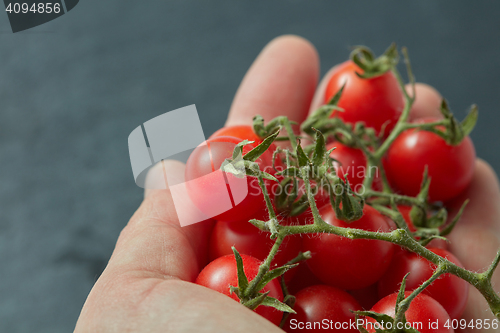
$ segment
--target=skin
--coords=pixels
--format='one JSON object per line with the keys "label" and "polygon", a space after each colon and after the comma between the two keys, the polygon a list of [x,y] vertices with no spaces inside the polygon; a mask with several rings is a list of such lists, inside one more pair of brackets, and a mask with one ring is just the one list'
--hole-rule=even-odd
{"label": "skin", "polygon": [[[263,318],[226,296],[192,283],[201,269],[207,263],[208,241],[213,222],[208,221],[180,228],[169,190],[147,190],[143,202],[121,233],[109,263],[89,294],[76,325],[75,332],[246,332],[251,331],[280,332],[281,330]],[[226,125],[251,124],[252,117],[258,112],[266,121],[284,113],[293,121],[302,122],[310,111],[320,105],[331,70],[325,77],[316,90],[319,73],[319,60],[316,50],[307,40],[294,36],[282,36],[270,42],[256,59],[243,80],[235,96]],[[500,245],[500,192],[496,175],[486,162],[478,159],[473,180],[464,196],[471,199],[462,219],[450,237],[450,249],[468,269],[483,270],[489,265]],[[417,89],[417,101],[411,117],[437,115],[440,97],[432,87],[418,84]],[[470,288],[470,299],[463,318],[493,318],[485,302],[474,288]],[[500,285],[500,274],[498,270],[494,277],[496,285]],[[458,201],[451,204],[457,207]]]}

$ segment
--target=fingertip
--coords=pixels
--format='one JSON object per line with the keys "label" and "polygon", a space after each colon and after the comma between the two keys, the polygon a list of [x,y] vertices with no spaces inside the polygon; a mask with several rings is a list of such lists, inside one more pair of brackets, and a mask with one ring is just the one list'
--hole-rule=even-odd
{"label": "fingertip", "polygon": [[287,115],[291,120],[301,123],[305,118],[314,93],[319,75],[319,56],[313,45],[302,37],[291,35],[284,35],[276,38],[266,45],[252,65],[243,80],[235,96],[227,122],[226,126],[245,124],[250,124],[253,117],[257,114],[262,115],[266,121],[281,115]]}
{"label": "fingertip", "polygon": [[[315,64],[319,64],[319,55],[314,45],[308,40],[300,36],[291,34],[279,36],[270,41],[264,49],[264,51],[270,48],[286,48],[290,50],[294,50],[301,53],[305,56],[312,60],[316,60]],[[317,68],[319,73],[319,66],[313,66],[313,68]]]}
{"label": "fingertip", "polygon": [[[443,98],[438,91],[429,85],[422,83],[415,83],[415,91],[416,97],[411,109],[410,116],[411,120],[430,117],[438,118],[442,118],[440,110],[441,103]],[[410,84],[406,85],[406,89],[411,96],[413,92]]]}

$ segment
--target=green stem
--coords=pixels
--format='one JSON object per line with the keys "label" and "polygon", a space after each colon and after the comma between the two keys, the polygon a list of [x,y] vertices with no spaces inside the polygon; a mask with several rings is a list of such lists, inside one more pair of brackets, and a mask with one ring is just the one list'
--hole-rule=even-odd
{"label": "green stem", "polygon": [[279,248],[282,243],[284,238],[285,238],[286,234],[280,232],[276,240],[267,257],[261,265],[260,265],[258,273],[255,277],[249,284],[247,288],[244,293],[244,296],[247,297],[254,294],[259,291],[255,289],[264,276],[270,269],[271,263],[279,249]]}
{"label": "green stem", "polygon": [[259,185],[263,193],[265,200],[266,205],[269,215],[269,220],[272,221],[276,221],[277,224],[277,219],[276,214],[273,208],[266,186],[265,186],[263,178],[262,173],[259,172],[258,179]]}
{"label": "green stem", "polygon": [[[398,229],[388,233],[373,232],[360,229],[338,227],[328,224],[319,215],[315,217],[315,223],[307,225],[287,226],[281,226],[279,234],[282,235],[327,233],[333,234],[351,239],[369,239],[385,241],[393,243],[403,247],[411,251],[428,260],[436,265],[446,265],[447,272],[457,276],[466,281],[480,291],[487,301],[493,313],[500,319],[500,298],[494,291],[489,278],[490,273],[500,260],[500,255],[498,255],[490,269],[485,273],[476,273],[465,269],[454,264],[424,247],[416,241],[403,229]],[[255,223],[253,224],[264,230],[266,230],[263,224]],[[275,253],[276,242],[270,253]]]}
{"label": "green stem", "polygon": [[410,305],[411,301],[427,287],[433,282],[441,276],[442,274],[447,273],[447,269],[448,265],[443,262],[442,264],[438,265],[437,269],[436,269],[431,277],[423,283],[417,288],[407,297],[399,304],[398,309],[395,320],[396,323],[403,322],[405,312],[407,311]]}
{"label": "green stem", "polygon": [[[389,193],[375,191],[370,189],[366,190],[363,196],[366,200],[372,197],[381,198],[387,199],[387,201],[382,203],[390,204],[390,199],[394,199],[397,204],[410,205],[415,205],[420,207],[425,208],[425,203],[421,199],[414,197]],[[381,202],[376,202],[381,204]]]}
{"label": "green stem", "polygon": [[287,117],[283,117],[282,123],[286,130],[289,138],[290,139],[290,143],[292,147],[292,151],[296,151],[297,145],[297,139],[294,133],[293,129],[289,120]]}

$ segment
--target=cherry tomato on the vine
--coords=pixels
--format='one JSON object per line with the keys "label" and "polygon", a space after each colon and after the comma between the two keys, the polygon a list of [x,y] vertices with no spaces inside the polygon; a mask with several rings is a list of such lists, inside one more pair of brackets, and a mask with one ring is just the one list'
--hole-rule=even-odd
{"label": "cherry tomato on the vine", "polygon": [[368,79],[361,79],[355,72],[364,73],[353,61],[347,61],[338,65],[330,79],[326,88],[324,102],[327,103],[341,88],[345,84],[338,106],[344,109],[344,113],[335,111],[332,115],[338,117],[348,123],[364,122],[366,126],[374,128],[378,134],[385,124],[384,134],[388,135],[397,121],[404,107],[404,102],[403,95],[396,78],[391,72],[387,72],[383,75]]}
{"label": "cherry tomato on the vine", "polygon": [[[306,261],[312,272],[321,280],[327,284],[344,289],[360,289],[375,283],[383,275],[390,263],[394,250],[394,244],[378,240],[358,239],[354,240],[328,233],[322,233],[303,237],[303,251],[311,250],[312,258]],[[320,212],[323,219],[329,224],[340,227],[359,229],[378,232],[389,232],[392,228],[384,217],[372,207],[365,205],[362,217],[356,221],[349,223],[337,219],[331,205]]]}
{"label": "cherry tomato on the vine", "polygon": [[[218,220],[227,221],[240,221],[262,216],[267,211],[264,198],[256,177],[247,176],[243,178],[239,178],[231,173],[220,170],[220,166],[226,158],[231,158],[234,148],[241,140],[234,137],[221,136],[210,139],[195,149],[191,154],[187,162],[185,173],[187,191],[194,204],[205,214]],[[272,157],[267,150],[257,161],[261,170],[269,166]],[[243,147],[243,155],[252,149],[255,145],[251,144]]]}
{"label": "cherry tomato on the vine", "polygon": [[[416,329],[421,333],[453,333],[454,331],[452,327],[446,327],[446,323],[450,324],[450,317],[444,308],[435,300],[429,296],[424,294],[419,294],[410,304],[409,308],[405,313],[407,324]],[[397,292],[382,299],[374,305],[371,311],[395,317],[395,308],[397,297]],[[365,328],[370,332],[375,332],[375,320],[366,316],[368,323],[365,324]],[[411,292],[406,292],[405,294],[406,298]],[[385,329],[390,327],[384,326]]]}
{"label": "cherry tomato on the vine", "polygon": [[[237,268],[236,261],[234,255],[228,255],[219,258],[208,264],[199,274],[195,282],[196,283],[226,295],[239,302],[239,299],[235,293],[230,294],[230,286],[238,287]],[[261,263],[257,258],[242,254],[243,265],[245,274],[250,282],[257,274]],[[260,306],[254,311],[277,325],[281,322],[282,312],[271,307],[264,306]],[[282,301],[283,297],[280,284],[278,280],[274,279],[263,288],[262,292],[270,291],[269,296]]]}
{"label": "cherry tomato on the vine", "polygon": [[373,189],[378,191],[382,190],[382,183],[380,174],[380,170],[376,167],[367,168],[367,160],[362,150],[350,147],[337,142],[332,142],[325,148],[328,150],[334,147],[336,148],[329,156],[337,161],[333,163],[336,173],[344,181],[346,175],[352,189],[357,192],[363,191],[362,185],[364,180],[367,175],[372,175],[373,173],[374,178],[372,186]]}
{"label": "cherry tomato on the vine", "polygon": [[[431,179],[428,198],[432,201],[446,201],[457,196],[466,189],[472,179],[475,163],[475,151],[472,141],[467,135],[462,142],[456,146],[448,145],[445,140],[438,135],[429,131],[410,129],[398,136],[392,144],[387,153],[384,164],[388,179],[391,185],[402,193],[413,197],[419,193],[425,167],[428,167],[428,175]],[[426,118],[418,122],[434,122],[435,118]]]}
{"label": "cherry tomato on the vine", "polygon": [[288,321],[284,328],[286,332],[322,332],[328,330],[357,333],[355,314],[350,311],[362,311],[361,307],[355,299],[345,291],[326,285],[315,285],[302,290],[295,295],[296,299],[294,310],[298,313],[289,315]]}
{"label": "cherry tomato on the vine", "polygon": [[[252,256],[260,260],[265,260],[269,253],[274,241],[270,239],[268,232],[264,232],[258,229],[250,223],[241,221],[233,222],[224,222],[218,221],[215,225],[210,238],[209,247],[209,258],[212,260],[222,256],[232,254],[231,246],[234,246],[240,253]],[[281,266],[293,259],[298,255],[301,249],[301,235],[291,235],[284,238],[282,243],[278,252],[274,258],[271,269],[277,265]]]}
{"label": "cherry tomato on the vine", "polygon": [[[410,291],[415,289],[431,277],[436,267],[434,264],[414,253],[406,251],[402,251],[395,254],[391,263],[385,274],[378,283],[379,297],[383,297],[399,290],[402,281],[404,276],[409,273],[406,283],[406,290]],[[443,275],[429,286],[422,292],[437,300],[446,310],[452,319],[459,319],[464,310],[468,299],[469,284],[464,280],[454,275],[448,273]],[[430,248],[429,250],[459,266],[464,267],[454,255],[447,251],[442,249]]]}

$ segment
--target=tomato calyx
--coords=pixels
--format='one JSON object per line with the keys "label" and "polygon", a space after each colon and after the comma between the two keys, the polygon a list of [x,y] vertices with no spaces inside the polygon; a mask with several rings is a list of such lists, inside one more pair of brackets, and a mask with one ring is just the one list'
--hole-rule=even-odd
{"label": "tomato calyx", "polygon": [[393,69],[398,63],[399,59],[396,44],[392,43],[386,51],[380,56],[376,58],[371,50],[364,46],[358,46],[353,49],[350,56],[351,60],[363,71],[362,73],[356,72],[359,77],[364,79],[368,79],[380,76]]}
{"label": "tomato calyx", "polygon": [[269,136],[253,149],[243,155],[243,147],[254,142],[246,140],[244,140],[237,144],[234,149],[231,159],[227,159],[222,163],[220,168],[222,171],[230,173],[240,178],[245,176],[257,177],[261,177],[268,180],[277,181],[275,177],[268,173],[260,170],[259,166],[254,162],[263,154],[267,151],[279,134],[279,128],[277,131]]}
{"label": "tomato calyx", "polygon": [[[357,220],[362,216],[363,212],[364,199],[352,190],[348,180],[343,180],[336,175],[334,165],[330,155],[334,148],[327,150],[325,138],[320,131],[315,130],[315,141],[309,154],[304,151],[299,140],[294,154],[295,166],[289,166],[284,170],[278,173],[278,175],[297,178],[304,182],[305,186],[305,194],[299,199],[298,203],[303,202],[305,207],[306,201],[311,209],[317,211],[318,209],[315,198],[318,194],[318,191],[314,191],[315,188],[328,195],[330,202],[334,208],[339,219],[346,221],[353,221]],[[311,185],[314,181],[315,187]]]}
{"label": "tomato calyx", "polygon": [[444,118],[448,123],[446,127],[446,132],[442,133],[436,129],[432,132],[436,133],[444,138],[448,144],[456,146],[460,144],[470,133],[476,125],[478,116],[478,109],[476,105],[472,105],[466,117],[461,123],[454,117],[449,108],[447,101],[443,98],[441,105],[440,111]]}
{"label": "tomato calyx", "polygon": [[[409,273],[405,275],[402,281],[401,286],[396,299],[395,305],[394,318],[386,314],[373,311],[355,311],[356,317],[361,316],[369,317],[375,319],[382,327],[386,327],[388,332],[396,332],[419,333],[418,331],[412,328],[405,328],[407,321],[405,314],[407,310],[408,310],[413,299],[419,295],[420,291],[411,293],[409,292],[405,292],[406,282]],[[369,333],[363,326],[358,324],[358,329],[363,333]],[[396,327],[405,327],[403,330],[396,329]]]}
{"label": "tomato calyx", "polygon": [[260,305],[272,307],[280,311],[288,313],[296,313],[288,304],[270,296],[269,295],[270,291],[262,293],[261,290],[269,283],[273,280],[282,276],[285,272],[298,266],[298,263],[292,264],[286,264],[280,267],[268,271],[263,274],[260,273],[264,270],[259,268],[259,272],[255,278],[249,282],[244,270],[243,261],[241,256],[233,246],[232,248],[236,262],[238,286],[229,286],[230,292],[237,295],[243,305],[254,311]]}

